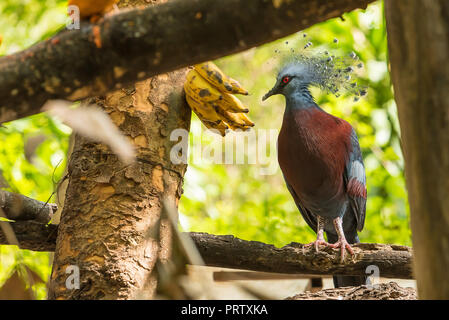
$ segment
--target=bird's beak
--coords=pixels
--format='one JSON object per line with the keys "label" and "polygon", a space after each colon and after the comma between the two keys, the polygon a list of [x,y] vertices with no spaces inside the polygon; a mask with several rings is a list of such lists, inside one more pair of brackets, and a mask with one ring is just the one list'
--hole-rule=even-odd
{"label": "bird's beak", "polygon": [[273,88],[263,96],[262,101],[264,101],[270,97],[270,96],[274,95],[279,94],[279,82],[277,82]]}

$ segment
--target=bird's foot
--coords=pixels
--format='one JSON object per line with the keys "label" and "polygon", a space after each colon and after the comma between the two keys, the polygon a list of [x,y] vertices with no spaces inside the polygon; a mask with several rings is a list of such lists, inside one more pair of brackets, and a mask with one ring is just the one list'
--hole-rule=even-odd
{"label": "bird's foot", "polygon": [[347,243],[346,239],[339,239],[336,243],[332,244],[330,244],[330,247],[335,248],[341,248],[341,253],[340,262],[343,263],[345,259],[346,252],[346,248],[352,256],[353,254],[354,256],[354,252],[352,248],[348,242]]}
{"label": "bird's foot", "polygon": [[327,242],[323,239],[317,239],[316,241],[306,244],[302,247],[307,248],[314,246],[317,253],[318,251],[319,253],[319,246],[322,245],[327,246],[331,246],[331,244]]}

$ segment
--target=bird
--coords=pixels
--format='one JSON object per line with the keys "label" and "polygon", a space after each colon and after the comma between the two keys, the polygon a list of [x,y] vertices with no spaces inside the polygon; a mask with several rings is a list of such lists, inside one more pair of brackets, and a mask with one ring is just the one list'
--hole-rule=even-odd
{"label": "bird", "polygon": [[116,4],[119,0],[99,0],[95,1],[85,0],[68,0],[68,6],[76,6],[79,8],[80,16],[81,20],[86,20],[90,18],[94,22],[98,20],[102,16],[113,9]]}
{"label": "bird", "polygon": [[[282,124],[277,143],[278,160],[286,185],[306,223],[318,234],[316,240],[304,247],[314,247],[317,252],[320,245],[336,248],[340,248],[340,263],[344,262],[347,250],[351,255],[355,253],[350,244],[359,243],[358,232],[364,228],[367,195],[365,170],[361,150],[355,130],[348,122],[328,113],[318,106],[311,93],[310,87],[316,83],[317,77],[307,64],[299,62],[290,62],[279,72],[274,87],[262,97],[263,101],[274,95],[284,95],[286,104]],[[365,284],[366,276],[333,276],[335,287],[354,286]],[[324,231],[326,234],[328,242],[324,240]]]}

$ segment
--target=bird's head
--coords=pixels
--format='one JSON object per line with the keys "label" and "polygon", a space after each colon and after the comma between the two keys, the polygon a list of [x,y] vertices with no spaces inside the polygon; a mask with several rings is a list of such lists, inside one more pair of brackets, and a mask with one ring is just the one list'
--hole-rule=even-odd
{"label": "bird's head", "polygon": [[308,67],[308,65],[299,63],[291,63],[284,67],[279,73],[276,80],[276,83],[272,89],[264,95],[262,99],[263,101],[273,95],[281,94],[285,96],[291,95],[302,90],[306,90],[313,82],[313,72],[311,73]]}

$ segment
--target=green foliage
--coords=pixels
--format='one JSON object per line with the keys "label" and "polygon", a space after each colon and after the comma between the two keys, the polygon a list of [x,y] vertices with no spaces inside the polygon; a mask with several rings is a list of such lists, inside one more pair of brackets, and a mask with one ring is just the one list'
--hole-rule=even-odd
{"label": "green foliage", "polygon": [[2,0],[0,3],[0,33],[3,37],[3,43],[0,49],[0,55],[13,53],[28,47],[39,41],[48,37],[55,33],[60,27],[64,25],[67,19],[66,10],[67,0]]}
{"label": "green foliage", "polygon": [[[330,50],[338,54],[347,54],[353,50],[365,65],[358,82],[369,87],[368,96],[355,103],[348,97],[337,98],[314,90],[315,99],[325,110],[350,122],[358,133],[367,169],[368,199],[366,226],[360,237],[363,242],[378,242],[411,245],[408,208],[403,171],[403,161],[400,148],[399,127],[388,70],[386,34],[382,3],[376,3],[368,7],[366,14],[358,11],[343,15],[345,20],[334,19],[305,30],[315,50]],[[180,223],[183,230],[200,231],[218,234],[231,234],[245,239],[256,240],[281,246],[291,242],[309,242],[314,240],[315,234],[302,219],[286,187],[276,161],[276,172],[270,175],[260,174],[264,164],[212,164],[192,156],[185,179],[184,195],[180,203]],[[67,127],[45,115],[37,115],[7,124],[5,128],[0,128],[0,172],[8,185],[7,189],[44,201],[54,201],[55,182],[61,178],[66,164],[66,153],[70,131]],[[303,48],[302,32],[242,53],[220,59],[216,62],[226,73],[240,81],[252,93],[240,99],[250,107],[250,117],[256,124],[255,129],[274,129],[278,131],[281,125],[284,106],[283,98],[276,96],[262,103],[260,98],[272,87],[280,62],[274,50],[285,49],[285,41],[289,42],[289,48]],[[0,54],[9,54],[27,47],[56,32],[65,22],[65,0],[1,0],[0,5],[0,33],[4,39]],[[21,250],[7,246],[0,246],[0,285],[18,265],[26,264],[46,281],[51,269],[50,254]],[[190,138],[196,145],[200,140],[203,148],[211,145],[214,140],[221,142],[221,138],[201,134],[205,129],[194,115]],[[24,148],[30,138],[41,134],[47,139],[37,147],[34,157],[26,159]],[[37,298],[45,298],[45,288],[41,285],[37,290]],[[245,159],[256,149],[255,143],[250,143]],[[332,43],[333,38],[339,38],[338,46]]]}

